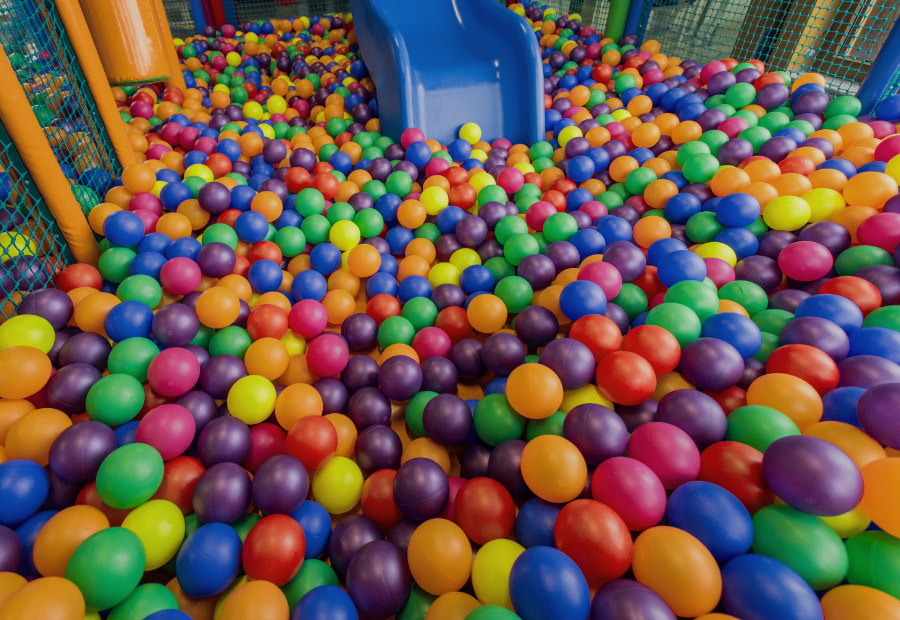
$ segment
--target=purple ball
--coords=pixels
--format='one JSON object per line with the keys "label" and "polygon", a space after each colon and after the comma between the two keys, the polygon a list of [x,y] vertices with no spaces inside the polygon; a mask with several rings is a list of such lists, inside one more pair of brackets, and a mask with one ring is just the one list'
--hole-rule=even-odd
{"label": "purple ball", "polygon": [[631,406],[617,406],[617,413],[623,421],[629,433],[633,432],[637,428],[646,423],[654,421],[658,407],[658,403],[651,398],[637,405]]}
{"label": "purple ball", "polygon": [[391,415],[391,404],[385,394],[373,387],[364,387],[353,394],[348,401],[347,414],[356,427],[360,431],[374,425],[385,425],[390,423]]}
{"label": "purple ball", "polygon": [[400,466],[402,451],[402,442],[399,436],[391,427],[379,424],[368,427],[358,435],[356,443],[356,460],[361,469],[366,476],[381,469],[396,469]]}
{"label": "purple ball", "polygon": [[860,424],[866,432],[885,446],[896,449],[900,449],[900,431],[896,423],[896,413],[900,404],[900,383],[884,383],[871,388],[864,393],[857,403],[857,412]]}
{"label": "purple ball", "polygon": [[[542,254],[532,254],[524,258],[517,268],[516,274],[526,280],[531,285],[534,290],[540,290],[545,288],[551,284],[556,275],[556,268],[553,262],[549,257]],[[577,211],[583,215],[587,217],[587,214]]]}
{"label": "purple ball", "polygon": [[249,452],[251,441],[250,430],[246,423],[236,417],[224,416],[211,420],[200,433],[197,442],[197,454],[200,461],[206,468],[221,463],[241,463]]}
{"label": "purple ball", "polygon": [[590,620],[676,620],[676,616],[662,598],[652,589],[636,581],[628,579],[619,579],[604,584],[596,593],[591,605]]}
{"label": "purple ball", "polygon": [[779,336],[779,345],[803,344],[819,348],[827,354],[836,362],[840,362],[847,357],[850,347],[850,342],[847,333],[838,325],[832,321],[821,317],[808,316],[793,318],[784,326]]}
{"label": "purple ball", "polygon": [[619,305],[612,302],[608,302],[604,315],[615,323],[619,330],[624,335],[629,330],[630,324],[630,320],[626,312]]}
{"label": "purple ball", "polygon": [[721,145],[716,155],[721,164],[726,165],[736,166],[749,157],[753,155],[753,145],[748,141],[742,138],[735,138]]}
{"label": "purple ball", "polygon": [[349,392],[353,393],[367,387],[375,388],[378,384],[378,375],[379,367],[377,362],[373,358],[363,355],[357,355],[350,358],[347,365],[341,373],[341,378]]}
{"label": "purple ball", "polygon": [[468,480],[478,477],[488,477],[488,467],[491,454],[491,448],[481,442],[469,444],[466,450],[460,458],[460,476]]}
{"label": "purple ball", "polygon": [[702,203],[712,199],[714,195],[710,187],[704,183],[693,183],[685,186],[681,191],[684,193],[690,193],[699,199]]}
{"label": "purple ball", "polygon": [[795,114],[809,113],[818,115],[824,112],[830,100],[829,96],[824,92],[817,90],[810,90],[793,98],[791,102],[791,106]]}
{"label": "purple ball", "polygon": [[679,389],[668,393],[659,401],[655,421],[665,422],[681,428],[692,438],[700,450],[704,449],[714,443],[724,440],[727,428],[727,418],[722,408],[715,399],[703,392],[691,389]]}
{"label": "purple ball", "polygon": [[201,208],[212,215],[217,215],[223,212],[229,208],[231,204],[231,197],[230,190],[223,184],[216,182],[211,182],[202,186],[198,194],[198,201]]}
{"label": "purple ball", "polygon": [[8,527],[0,525],[0,572],[17,572],[23,557],[23,544],[16,532]]}
{"label": "purple ball", "polygon": [[843,226],[834,222],[826,221],[822,221],[810,225],[804,228],[799,234],[798,239],[802,241],[813,241],[824,245],[831,253],[835,257],[845,250],[849,248],[852,242],[850,232]]}
{"label": "purple ball", "polygon": [[281,454],[266,459],[255,472],[251,487],[252,498],[256,505],[263,514],[285,514],[290,515],[297,510],[306,498],[309,490],[309,479],[305,466],[295,457],[285,454]]}
{"label": "purple ball", "polygon": [[735,275],[736,279],[749,281],[758,285],[768,294],[772,294],[781,283],[782,279],[782,273],[775,260],[766,256],[760,255],[753,255],[740,260],[735,266]]}
{"label": "purple ball", "polygon": [[446,358],[437,356],[432,356],[421,363],[422,375],[422,391],[431,391],[439,394],[456,392],[459,380],[459,373],[456,367],[452,361]]}
{"label": "purple ball", "polygon": [[459,341],[452,346],[449,354],[449,358],[455,365],[459,373],[460,378],[466,380],[476,380],[481,378],[485,371],[481,356],[482,343],[474,338],[467,338]]}
{"label": "purple ball", "polygon": [[439,394],[430,400],[425,406],[423,414],[423,425],[427,435],[430,439],[441,445],[452,446],[464,443],[470,434],[472,427],[472,411],[463,399],[453,394]]}
{"label": "purple ball", "polygon": [[717,128],[723,121],[727,119],[727,115],[722,110],[716,109],[709,109],[704,112],[695,120],[701,127],[702,131],[709,131]]}
{"label": "purple ball", "polygon": [[264,160],[273,165],[280,163],[288,155],[287,148],[281,140],[268,140],[263,147],[262,153]]}
{"label": "purple ball", "polygon": [[810,138],[799,144],[800,147],[811,146],[820,150],[828,158],[832,158],[835,152],[834,145],[825,138]]}
{"label": "purple ball", "polygon": [[195,513],[202,523],[220,522],[232,523],[245,513],[250,503],[251,495],[251,482],[249,473],[240,464],[229,462],[222,462],[212,466],[200,476],[194,488],[192,500],[192,505]]}
{"label": "purple ball", "polygon": [[422,384],[422,371],[420,365],[412,358],[403,355],[399,355],[390,358],[383,362],[379,370],[379,386],[384,395],[392,400],[401,401],[408,400],[420,391]]}
{"label": "purple ball", "polygon": [[574,444],[583,455],[588,465],[596,465],[609,458],[624,455],[627,446],[628,432],[623,421],[613,410],[599,404],[587,403],[573,408],[565,418],[563,426],[563,436]]}
{"label": "purple ball", "polygon": [[572,338],[560,338],[550,342],[545,346],[540,355],[540,363],[548,367],[557,374],[565,390],[577,389],[588,384],[594,377],[596,373],[596,363],[590,349],[582,343]]}
{"label": "purple ball", "polygon": [[64,328],[73,315],[74,305],[70,297],[63,291],[52,288],[43,288],[28,294],[17,307],[17,314],[22,315],[27,314],[40,316],[46,320],[57,330]]}
{"label": "purple ball", "polygon": [[783,249],[791,243],[795,242],[797,238],[793,233],[786,231],[780,231],[770,230],[759,237],[759,246],[756,254],[776,260]]}
{"label": "purple ball", "polygon": [[466,215],[463,219],[458,222],[455,229],[456,239],[465,247],[473,248],[485,241],[488,231],[488,226],[483,218],[473,215]]}
{"label": "purple ball", "polygon": [[438,516],[445,508],[449,499],[450,488],[448,479],[442,468],[435,461],[425,458],[412,458],[401,465],[397,471],[393,485],[395,500],[401,510],[408,518],[418,521],[424,521]]}
{"label": "purple ball", "polygon": [[63,480],[79,483],[83,483],[93,479],[104,459],[118,447],[115,434],[111,428],[101,422],[87,420],[66,428],[52,443],[49,453],[49,466],[51,471]]}
{"label": "purple ball", "polygon": [[625,241],[617,241],[608,245],[604,252],[604,262],[611,264],[617,268],[621,274],[623,282],[632,282],[640,277],[645,271],[647,264],[646,258],[643,253],[637,246]]}
{"label": "purple ball", "polygon": [[527,352],[521,341],[514,335],[500,332],[491,335],[484,341],[481,351],[481,357],[485,367],[488,371],[498,376],[507,376],[518,366],[523,363]]}
{"label": "purple ball", "polygon": [[200,324],[196,313],[193,308],[180,303],[165,306],[157,311],[152,320],[152,333],[161,346],[166,348],[173,347],[183,347],[189,344],[198,333]]}
{"label": "purple ball", "polygon": [[387,536],[387,540],[395,545],[404,553],[408,552],[409,543],[413,534],[418,527],[419,523],[410,519],[403,519],[392,526]]}
{"label": "purple ball", "polygon": [[459,286],[448,283],[438,285],[432,290],[431,299],[439,312],[448,307],[457,306],[462,307],[465,302],[466,295]]}
{"label": "purple ball", "polygon": [[884,265],[871,265],[857,271],[854,275],[867,280],[876,286],[881,294],[883,306],[900,304],[900,269],[895,268]]}
{"label": "purple ball", "polygon": [[811,295],[803,291],[788,289],[785,290],[779,291],[770,297],[769,307],[775,309],[779,309],[794,313],[797,307],[806,299]]}
{"label": "purple ball", "polygon": [[62,479],[50,470],[49,477],[50,489],[43,508],[50,510],[61,510],[75,504],[78,496],[84,485],[82,482],[73,482]]}
{"label": "purple ball", "polygon": [[768,158],[777,163],[781,161],[797,148],[797,142],[786,136],[773,136],[761,145],[759,150],[759,154]]}
{"label": "purple ball", "polygon": [[348,566],[346,575],[347,591],[360,614],[365,617],[382,618],[393,616],[405,605],[411,590],[412,579],[405,553],[389,541],[376,540],[366,544],[355,553]]}
{"label": "purple ball", "polygon": [[744,361],[745,367],[740,380],[736,386],[746,391],[749,387],[756,379],[765,374],[765,363],[753,358],[749,358]]}
{"label": "purple ball", "polygon": [[343,579],[347,573],[348,567],[353,557],[362,547],[371,542],[385,540],[382,531],[375,521],[365,515],[350,515],[339,522],[334,526],[329,543],[329,556],[331,560],[331,565],[339,578]]}
{"label": "purple ball", "polygon": [[744,370],[744,361],[737,349],[726,341],[715,338],[704,337],[693,341],[684,346],[678,368],[688,382],[703,390],[720,391],[736,385],[741,378]]}
{"label": "purple ball", "polygon": [[323,402],[323,414],[336,413],[343,413],[345,412],[349,397],[348,390],[342,382],[336,379],[330,378],[323,378],[315,382],[313,386],[319,393]]}
{"label": "purple ball", "polygon": [[370,349],[374,346],[376,340],[378,327],[375,319],[364,313],[354,313],[347,318],[341,325],[341,334],[347,342],[348,346],[351,351],[364,351]]}
{"label": "purple ball", "polygon": [[517,337],[526,345],[530,347],[540,347],[544,346],[553,340],[559,332],[559,322],[555,315],[549,310],[540,306],[529,306],[517,315],[513,324]]}
{"label": "purple ball", "polygon": [[463,247],[461,243],[457,240],[455,236],[451,234],[444,234],[439,237],[435,243],[436,259],[440,262],[449,262],[454,252],[455,252]]}
{"label": "purple ball", "polygon": [[881,357],[870,355],[860,355],[847,358],[838,363],[840,376],[838,387],[860,387],[868,389],[883,384],[900,382],[900,367],[895,363]]}
{"label": "purple ball", "polygon": [[579,252],[575,245],[566,241],[554,241],[548,245],[543,253],[552,260],[557,272],[558,273],[566,269],[576,267],[580,264],[581,260]]}
{"label": "purple ball", "polygon": [[725,71],[723,70],[711,76],[706,85],[707,90],[713,95],[724,94],[732,86],[737,82],[736,76],[729,71]]}
{"label": "purple ball", "polygon": [[517,500],[529,499],[533,494],[526,484],[521,472],[521,458],[526,444],[524,440],[512,439],[501,442],[495,447],[491,453],[488,465],[488,476],[501,483],[511,494]]}
{"label": "purple ball", "polygon": [[[236,256],[233,250],[226,244],[219,242],[212,242],[203,246],[197,256],[196,262],[200,268],[202,273],[210,277],[219,278],[231,273],[236,263]],[[214,185],[217,183],[208,183],[204,188]],[[201,188],[201,195],[203,191]]]}
{"label": "purple ball", "polygon": [[175,404],[185,407],[191,414],[195,423],[195,431],[198,435],[205,428],[207,424],[217,416],[217,406],[215,400],[208,394],[199,390],[195,390],[186,393],[175,400]]}
{"label": "purple ball", "polygon": [[769,445],[764,454],[762,466],[764,478],[775,494],[789,505],[804,512],[819,516],[835,516],[852,510],[861,500],[863,492],[863,480],[858,467],[846,453],[834,445],[818,437],[799,435],[780,438]]}
{"label": "purple ball", "polygon": [[51,407],[58,409],[69,415],[74,415],[85,411],[85,402],[89,390],[102,376],[100,371],[92,365],[81,363],[75,363],[64,366],[51,376],[45,389],[47,404]]}
{"label": "purple ball", "polygon": [[98,334],[87,332],[74,334],[62,347],[59,352],[59,367],[75,363],[84,363],[89,364],[101,371],[106,370],[111,347],[108,340]]}
{"label": "purple ball", "polygon": [[781,106],[788,100],[790,93],[789,89],[784,83],[771,83],[766,85],[757,92],[756,99],[756,103],[768,110],[772,110]]}
{"label": "purple ball", "polygon": [[242,360],[236,356],[229,354],[221,354],[211,357],[201,368],[199,382],[200,388],[214,398],[219,399],[227,398],[228,393],[233,384],[248,374],[245,366]]}

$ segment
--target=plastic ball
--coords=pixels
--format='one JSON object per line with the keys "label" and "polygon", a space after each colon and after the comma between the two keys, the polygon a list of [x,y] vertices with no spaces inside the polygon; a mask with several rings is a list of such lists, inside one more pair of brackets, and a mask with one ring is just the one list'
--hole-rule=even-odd
{"label": "plastic ball", "polygon": [[580,495],[583,490],[587,477],[587,468],[584,458],[574,444],[562,437],[551,435],[542,435],[527,443],[521,457],[522,476],[529,489],[542,499],[558,503],[570,501]]}
{"label": "plastic ball", "polygon": [[517,558],[510,573],[509,588],[514,609],[524,620],[535,620],[548,617],[561,617],[584,618],[588,616],[590,609],[590,596],[587,582],[577,565],[563,552],[551,547],[537,546],[526,550]]}
{"label": "plastic ball", "polygon": [[410,539],[408,553],[409,568],[413,579],[424,590],[434,595],[439,595],[460,590],[470,578],[473,560],[470,543],[462,529],[451,521],[443,519],[430,519],[418,526]]}
{"label": "plastic ball", "polygon": [[65,577],[76,584],[83,594],[87,610],[92,611],[108,609],[124,600],[138,584],[144,572],[145,556],[143,545],[139,537],[127,529],[115,527],[100,530],[83,541],[73,553],[66,567]]}
{"label": "plastic ball", "polygon": [[237,532],[227,524],[219,523],[208,523],[201,526],[186,538],[177,555],[175,570],[178,582],[185,594],[194,598],[207,598],[222,593],[231,583],[237,575],[240,566],[242,542]]}
{"label": "plastic ball", "polygon": [[315,472],[312,482],[312,490],[313,498],[322,505],[332,514],[342,514],[347,512],[357,504],[360,498],[363,481],[362,473],[356,463],[342,456],[336,456]]}
{"label": "plastic ball", "polygon": [[642,462],[630,457],[616,456],[602,462],[594,472],[591,483],[591,493],[593,498],[613,508],[622,518],[631,531],[640,531],[656,525],[664,516],[666,507],[665,487],[652,469]]}

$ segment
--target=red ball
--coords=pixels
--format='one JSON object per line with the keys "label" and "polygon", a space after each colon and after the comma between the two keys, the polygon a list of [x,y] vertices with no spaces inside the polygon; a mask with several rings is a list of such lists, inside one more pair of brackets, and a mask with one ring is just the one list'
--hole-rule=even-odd
{"label": "red ball", "polygon": [[721,391],[707,391],[706,393],[714,399],[722,408],[724,412],[728,415],[736,409],[747,405],[746,391],[736,385]]}
{"label": "red ball", "polygon": [[291,167],[284,177],[284,182],[289,192],[295,194],[310,186],[312,178],[308,171],[305,168],[299,167]]}
{"label": "red ball", "polygon": [[396,470],[390,469],[382,469],[371,474],[363,484],[361,496],[361,506],[363,514],[371,518],[384,530],[388,530],[395,524],[405,517],[394,499],[393,486]]}
{"label": "red ball", "polygon": [[466,310],[458,306],[450,306],[440,311],[437,316],[435,322],[435,326],[445,331],[454,344],[463,339],[472,337],[474,333],[472,328],[468,321]]}
{"label": "red ball", "polygon": [[338,445],[338,436],[334,425],[327,419],[320,415],[308,415],[297,420],[289,431],[286,440],[286,453],[301,461],[310,473],[320,467],[336,453]]}
{"label": "red ball", "polygon": [[590,499],[578,499],[564,506],[557,516],[554,527],[554,538],[558,549],[566,554],[578,565],[591,588],[595,589],[610,581],[620,578],[627,572],[631,564],[633,545],[630,532],[624,521],[612,508],[598,501]]}
{"label": "red ball", "polygon": [[247,576],[254,580],[267,580],[280,587],[292,579],[300,569],[303,561],[306,547],[305,536],[299,523],[288,515],[274,514],[263,518],[255,524],[247,535],[242,551],[242,563]]}
{"label": "red ball", "polygon": [[369,300],[366,306],[366,313],[376,321],[376,324],[380,325],[387,318],[400,315],[402,307],[400,301],[392,295],[386,293],[382,293],[376,295]]}
{"label": "red ball", "polygon": [[878,288],[872,282],[856,276],[840,276],[831,279],[824,283],[818,290],[818,294],[835,294],[851,300],[859,306],[864,316],[882,305],[882,296]]}
{"label": "red ball", "polygon": [[701,466],[698,479],[716,484],[728,490],[738,498],[751,514],[755,514],[762,507],[773,504],[775,500],[775,494],[768,486],[763,475],[763,454],[751,446],[742,443],[730,441],[723,441],[712,444],[701,453]]}
{"label": "red ball", "polygon": [[622,348],[623,338],[618,326],[610,318],[600,315],[586,315],[576,320],[569,329],[568,337],[577,340],[589,348],[597,363],[609,354],[618,351]]}
{"label": "red ball", "polygon": [[681,349],[677,339],[668,331],[661,327],[653,325],[643,325],[629,331],[623,340],[622,350],[633,352],[645,359],[651,366],[658,376],[668,373],[675,369],[680,361]]}
{"label": "red ball", "polygon": [[650,363],[638,354],[628,351],[620,351],[609,354],[598,363],[596,378],[598,389],[602,395],[615,403],[630,406],[640,404],[652,396],[656,388],[656,375]]}
{"label": "red ball", "polygon": [[456,496],[454,514],[457,523],[474,543],[482,545],[491,540],[508,537],[514,527],[516,511],[515,504],[509,491],[499,482],[491,478],[479,477],[465,482]]}
{"label": "red ball", "polygon": [[165,463],[163,480],[152,499],[163,499],[173,503],[186,515],[193,512],[192,500],[195,484],[206,470],[198,459],[188,456],[180,456]]}
{"label": "red ball", "polygon": [[286,433],[278,425],[267,422],[250,426],[250,448],[247,455],[241,463],[244,468],[253,473],[269,458],[286,453]]}
{"label": "red ball", "polygon": [[268,259],[279,264],[283,261],[283,256],[281,250],[278,245],[270,241],[262,241],[253,245],[247,253],[247,258],[252,264],[262,259]]}
{"label": "red ball", "polygon": [[65,292],[81,287],[88,287],[97,289],[101,288],[103,281],[102,277],[98,269],[90,264],[82,263],[78,263],[69,266],[62,270],[56,277],[55,282],[57,288]]}
{"label": "red ball", "polygon": [[268,337],[277,339],[281,339],[288,330],[288,315],[279,307],[273,304],[264,304],[253,309],[250,313],[247,320],[247,331],[251,338],[255,340]]}
{"label": "red ball", "polygon": [[775,349],[769,356],[766,362],[766,373],[783,373],[795,376],[802,379],[808,383],[822,395],[837,387],[840,377],[840,373],[837,365],[833,358],[819,348],[804,344],[789,344]]}

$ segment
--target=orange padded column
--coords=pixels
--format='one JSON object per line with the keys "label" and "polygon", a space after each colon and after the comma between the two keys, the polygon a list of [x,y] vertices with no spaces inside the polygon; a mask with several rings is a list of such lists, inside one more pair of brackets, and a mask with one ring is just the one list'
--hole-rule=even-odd
{"label": "orange padded column", "polygon": [[187,88],[184,78],[181,72],[179,60],[175,49],[167,15],[162,0],[154,0],[160,29],[164,41],[164,45],[168,64],[170,68],[170,77],[166,85],[177,87],[185,92]]}

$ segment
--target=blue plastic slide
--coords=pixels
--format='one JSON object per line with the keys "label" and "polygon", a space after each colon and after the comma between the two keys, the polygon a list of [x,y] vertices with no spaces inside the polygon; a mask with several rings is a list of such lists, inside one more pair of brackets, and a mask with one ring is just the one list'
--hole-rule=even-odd
{"label": "blue plastic slide", "polygon": [[375,83],[382,132],[397,140],[404,129],[416,126],[428,137],[446,144],[458,137],[458,130],[464,123],[473,122],[481,126],[483,140],[506,138],[515,143],[531,144],[544,139],[543,78],[540,53],[535,34],[524,19],[493,0],[350,0],[354,23],[363,58]]}

